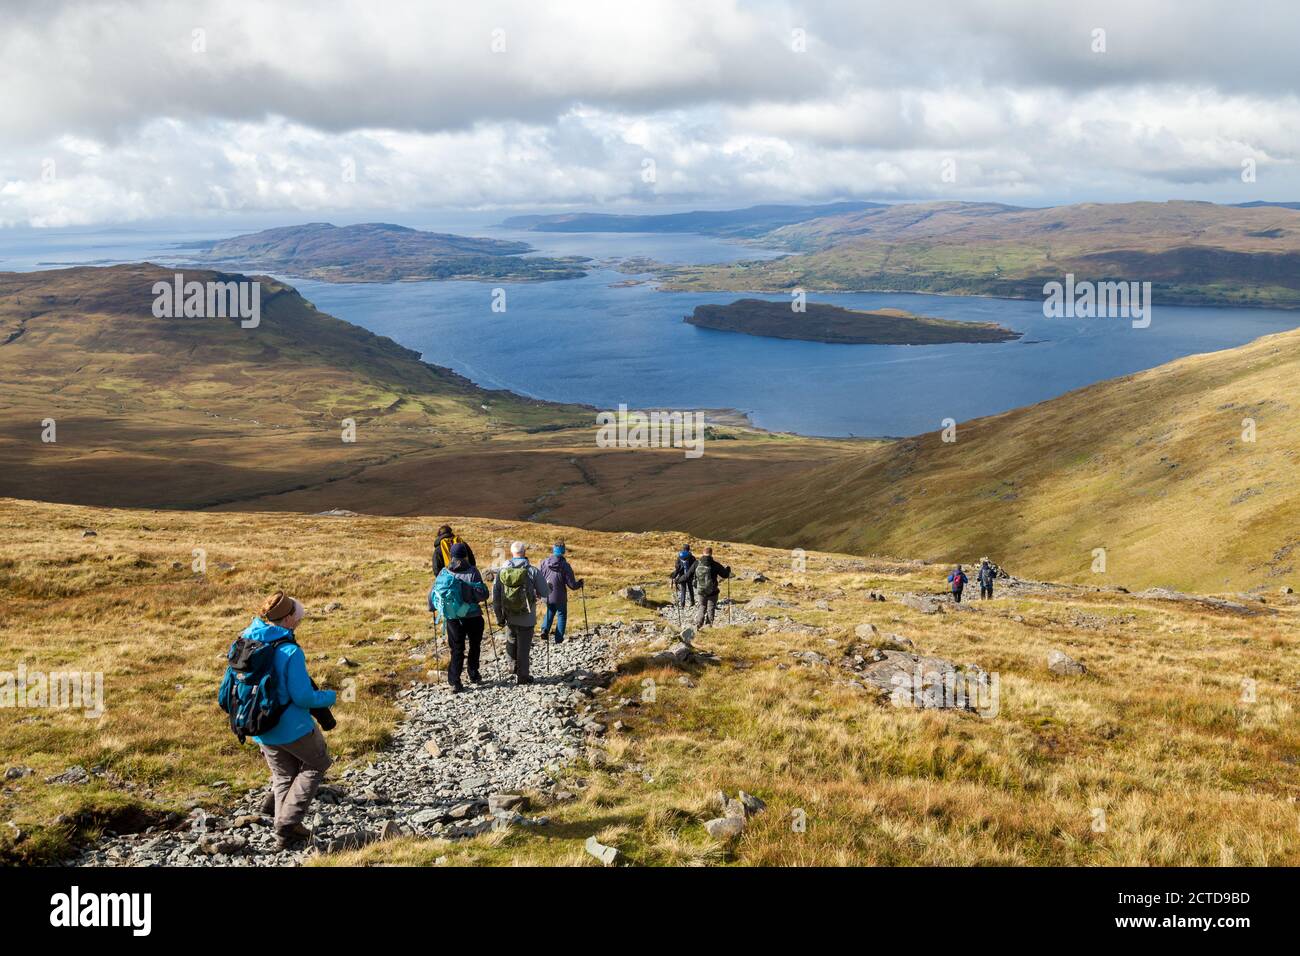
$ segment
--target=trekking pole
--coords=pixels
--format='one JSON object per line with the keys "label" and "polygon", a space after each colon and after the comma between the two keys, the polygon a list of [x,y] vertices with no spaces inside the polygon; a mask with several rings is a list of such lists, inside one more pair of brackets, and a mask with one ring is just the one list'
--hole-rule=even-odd
{"label": "trekking pole", "polygon": [[441,633],[441,615],[435,611],[434,639],[435,649],[435,664],[440,666],[441,654],[439,637]]}
{"label": "trekking pole", "polygon": [[590,640],[590,631],[587,613],[587,607],[585,597],[585,583],[581,593],[584,615],[584,631],[586,640]]}
{"label": "trekking pole", "polygon": [[480,605],[485,623],[488,627],[493,653],[494,662],[499,681],[503,680],[499,655],[496,640],[496,632],[486,607],[486,602]]}
{"label": "trekking pole", "polygon": [[727,581],[728,586],[727,589],[728,613],[728,624],[731,625],[733,621],[732,616],[732,609],[733,605],[731,595],[731,580],[728,576]]}

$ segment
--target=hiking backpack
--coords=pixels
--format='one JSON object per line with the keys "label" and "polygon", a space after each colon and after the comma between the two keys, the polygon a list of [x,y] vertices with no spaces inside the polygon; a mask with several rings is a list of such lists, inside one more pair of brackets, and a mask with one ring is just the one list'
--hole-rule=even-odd
{"label": "hiking backpack", "polygon": [[437,576],[432,586],[429,597],[430,610],[436,612],[443,620],[460,619],[472,616],[478,605],[465,599],[465,583],[445,567]]}
{"label": "hiking backpack", "polygon": [[444,567],[451,564],[451,550],[452,546],[458,543],[462,543],[458,536],[453,534],[439,539],[438,544]]}
{"label": "hiking backpack", "polygon": [[527,615],[529,611],[527,588],[529,576],[529,569],[525,566],[511,566],[502,569],[498,576],[502,584],[502,606],[505,613],[512,616]]}
{"label": "hiking backpack", "polygon": [[280,646],[287,643],[295,643],[293,635],[269,642],[264,642],[249,638],[240,638],[233,642],[227,656],[228,666],[218,693],[218,704],[229,716],[230,728],[242,744],[248,736],[259,736],[274,729],[289,704],[280,702],[279,683],[274,666],[274,660]]}
{"label": "hiking backpack", "polygon": [[698,594],[705,595],[711,594],[716,589],[715,574],[712,562],[707,562],[698,559],[694,571],[694,581],[695,589]]}

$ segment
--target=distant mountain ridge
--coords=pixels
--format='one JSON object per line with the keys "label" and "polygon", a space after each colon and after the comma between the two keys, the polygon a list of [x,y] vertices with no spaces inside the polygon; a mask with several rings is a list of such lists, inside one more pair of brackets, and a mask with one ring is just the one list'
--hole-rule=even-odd
{"label": "distant mountain ridge", "polygon": [[781,227],[809,220],[882,207],[880,203],[847,201],[820,205],[789,205],[775,204],[757,205],[737,210],[695,211],[683,213],[630,215],[594,213],[575,213],[517,216],[506,219],[501,225],[507,228],[544,232],[689,233],[736,237],[754,237]]}
{"label": "distant mountain ridge", "polygon": [[782,226],[762,235],[763,242],[788,249],[792,255],[767,261],[663,268],[664,288],[679,290],[783,291],[797,286],[812,291],[906,291],[1041,299],[1044,284],[1070,274],[1096,281],[1151,281],[1156,304],[1300,308],[1300,211],[1287,204],[1220,205],[1189,201],[1081,204],[1040,208],[946,201],[889,205]]}
{"label": "distant mountain ridge", "polygon": [[275,228],[201,245],[199,257],[205,264],[247,270],[276,271],[328,281],[397,281],[401,280],[486,278],[513,281],[576,278],[586,274],[580,267],[583,257],[549,258],[523,256],[533,248],[522,242],[428,232],[388,223],[368,223],[343,226],[319,222]]}

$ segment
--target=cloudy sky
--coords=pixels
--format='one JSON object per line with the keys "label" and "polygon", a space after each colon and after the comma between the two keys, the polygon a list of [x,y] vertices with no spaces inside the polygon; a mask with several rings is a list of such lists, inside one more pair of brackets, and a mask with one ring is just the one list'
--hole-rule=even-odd
{"label": "cloudy sky", "polygon": [[[0,226],[58,226],[265,216],[346,218],[359,213],[554,208],[720,207],[763,201],[961,198],[1039,205],[1090,200],[1194,198],[1218,201],[1300,200],[1300,71],[1296,67],[1300,4],[1292,2],[973,0],[774,2],[727,0],[625,0],[433,3],[398,0],[283,0],[32,2],[4,0],[0,38]],[[1242,163],[1253,160],[1255,182],[1243,182]]]}

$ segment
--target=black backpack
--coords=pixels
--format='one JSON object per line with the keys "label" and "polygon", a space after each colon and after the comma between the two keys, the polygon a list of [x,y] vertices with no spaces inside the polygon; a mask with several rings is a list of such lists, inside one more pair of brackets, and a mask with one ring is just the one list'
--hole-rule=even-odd
{"label": "black backpack", "polygon": [[291,635],[268,643],[249,638],[239,638],[233,642],[227,655],[228,666],[218,693],[218,703],[229,716],[230,728],[242,744],[248,736],[259,736],[274,729],[289,704],[280,702],[279,683],[274,666],[274,659],[281,644],[296,643]]}

